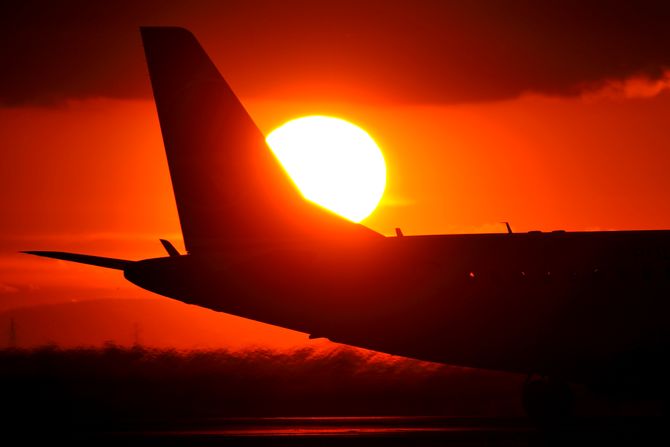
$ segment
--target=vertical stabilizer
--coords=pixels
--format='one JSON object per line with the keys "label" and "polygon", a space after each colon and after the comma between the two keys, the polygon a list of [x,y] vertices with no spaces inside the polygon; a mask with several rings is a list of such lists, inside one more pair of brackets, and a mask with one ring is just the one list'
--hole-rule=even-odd
{"label": "vertical stabilizer", "polygon": [[185,29],[170,27],[141,27],[142,37],[186,248],[190,252],[214,250],[231,245],[312,239],[378,237],[375,232],[338,216],[305,200],[285,172],[266,144],[265,139],[238,99],[193,35]]}

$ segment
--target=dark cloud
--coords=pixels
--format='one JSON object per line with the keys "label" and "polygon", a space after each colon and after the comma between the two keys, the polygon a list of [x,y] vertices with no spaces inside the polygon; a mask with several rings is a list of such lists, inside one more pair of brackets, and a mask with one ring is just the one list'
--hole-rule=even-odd
{"label": "dark cloud", "polygon": [[241,95],[330,99],[355,99],[366,93],[375,98],[416,102],[447,102],[480,101],[511,98],[526,92],[567,96],[605,83],[637,75],[657,79],[670,67],[670,4],[666,1],[611,2],[607,1],[568,1],[554,2],[518,1],[497,2],[427,1],[313,1],[293,1],[107,2],[73,1],[53,2],[18,2],[13,6],[5,6],[0,16],[1,39],[0,103],[8,105],[57,103],[65,99],[95,97],[144,98],[150,95],[137,29],[139,25],[183,25],[193,30]]}

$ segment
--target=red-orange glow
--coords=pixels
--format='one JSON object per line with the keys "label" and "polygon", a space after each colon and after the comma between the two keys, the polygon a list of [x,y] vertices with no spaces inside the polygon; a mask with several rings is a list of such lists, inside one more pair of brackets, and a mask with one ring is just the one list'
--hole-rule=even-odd
{"label": "red-orange glow", "polygon": [[[555,99],[537,96],[498,102],[437,106],[384,103],[310,103],[241,98],[265,133],[292,117],[314,114],[340,116],[367,129],[384,149],[387,168],[387,191],[378,208],[362,223],[390,236],[397,226],[406,234],[461,232],[504,232],[502,221],[510,221],[514,230],[670,229],[670,188],[667,113],[670,108],[670,94],[665,90],[643,97],[612,97],[608,95]],[[118,273],[24,256],[16,252],[28,249],[52,249],[134,259],[165,255],[157,239],[166,237],[184,251],[154,106],[150,101],[87,100],[53,108],[29,107],[0,109],[0,132],[4,149],[0,153],[0,208],[0,292],[2,312],[12,308],[104,298],[138,298],[150,295],[126,283]],[[235,326],[239,338],[259,343],[292,344],[297,334],[279,330],[266,337],[256,323]],[[192,316],[193,327],[215,331],[229,323],[227,316]],[[67,335],[68,342],[87,342],[85,333]],[[184,304],[164,311],[174,317],[184,313]],[[123,328],[119,338],[129,340],[131,328]],[[134,315],[143,325],[152,315]]]}

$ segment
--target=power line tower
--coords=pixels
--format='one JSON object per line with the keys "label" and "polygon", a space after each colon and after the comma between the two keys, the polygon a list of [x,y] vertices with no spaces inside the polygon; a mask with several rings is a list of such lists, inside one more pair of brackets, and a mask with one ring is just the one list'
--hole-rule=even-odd
{"label": "power line tower", "polygon": [[12,317],[9,322],[8,340],[9,344],[8,345],[10,349],[14,349],[18,347],[17,338],[17,331],[15,319]]}
{"label": "power line tower", "polygon": [[140,348],[141,346],[141,328],[140,324],[136,322],[133,326],[133,347],[136,348]]}

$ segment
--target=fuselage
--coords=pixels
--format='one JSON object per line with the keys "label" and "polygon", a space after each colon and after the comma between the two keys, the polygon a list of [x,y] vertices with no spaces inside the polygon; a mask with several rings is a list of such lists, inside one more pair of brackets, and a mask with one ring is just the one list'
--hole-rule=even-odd
{"label": "fuselage", "polygon": [[236,247],[200,254],[137,261],[125,274],[128,280],[146,289],[185,302],[327,338],[341,343],[424,360],[516,372],[550,374],[587,382],[616,365],[624,355],[651,361],[667,352],[670,279],[670,231],[629,231],[625,232],[572,232],[414,236],[375,239],[352,245],[321,243]]}

